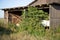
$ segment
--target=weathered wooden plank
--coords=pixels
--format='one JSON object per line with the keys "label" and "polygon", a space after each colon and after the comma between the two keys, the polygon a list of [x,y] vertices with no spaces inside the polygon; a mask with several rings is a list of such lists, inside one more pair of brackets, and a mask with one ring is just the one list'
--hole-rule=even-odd
{"label": "weathered wooden plank", "polygon": [[60,0],[48,0],[49,3],[55,3],[60,4]]}
{"label": "weathered wooden plank", "polygon": [[9,12],[9,16],[8,19],[9,17],[8,21],[11,23],[17,24],[18,23],[21,21],[21,14],[22,16],[21,12],[17,13],[19,12],[11,12],[10,14]]}
{"label": "weathered wooden plank", "polygon": [[4,23],[8,23],[8,11],[4,11]]}
{"label": "weathered wooden plank", "polygon": [[50,16],[50,26],[52,27],[56,27],[60,26],[60,6],[58,5],[50,5],[49,8],[50,12],[49,10]]}

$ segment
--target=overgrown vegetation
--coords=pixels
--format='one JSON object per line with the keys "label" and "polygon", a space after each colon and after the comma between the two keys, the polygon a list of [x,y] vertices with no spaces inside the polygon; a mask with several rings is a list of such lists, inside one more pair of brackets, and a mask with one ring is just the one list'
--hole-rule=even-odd
{"label": "overgrown vegetation", "polygon": [[[22,22],[20,22],[20,26],[16,26],[15,24],[11,24],[9,23],[7,28],[5,28],[1,29],[1,27],[4,27],[4,23],[2,22],[0,22],[0,31],[1,33],[1,30],[9,30],[4,32],[4,31],[2,32],[6,34],[6,32],[9,32],[11,34],[8,36],[5,35],[4,38],[5,36],[5,40],[11,40],[9,39],[14,40],[60,40],[60,27],[57,27],[54,31],[50,26],[50,29],[46,29],[41,25],[41,21],[44,20],[48,20],[49,18],[49,14],[48,13],[43,11],[44,10],[38,10],[37,8],[33,7],[29,7],[28,10],[23,10],[22,18]],[[3,35],[2,38],[1,40],[3,39]],[[17,32],[18,32],[18,33],[17,34]],[[13,34],[12,35],[12,33],[13,33]],[[16,34],[15,35],[15,33],[16,33]]]}
{"label": "overgrown vegetation", "polygon": [[49,15],[48,13],[43,11],[44,10],[38,10],[37,8],[33,7],[29,7],[28,10],[24,10],[23,13],[22,18],[22,22],[20,24],[20,31],[27,31],[27,32],[36,36],[37,35],[44,36],[45,34],[45,30],[43,26],[41,24],[42,19],[43,20],[47,20]]}

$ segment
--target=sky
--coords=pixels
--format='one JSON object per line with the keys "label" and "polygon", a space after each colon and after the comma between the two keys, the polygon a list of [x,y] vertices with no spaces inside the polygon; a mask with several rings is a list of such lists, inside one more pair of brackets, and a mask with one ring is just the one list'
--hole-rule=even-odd
{"label": "sky", "polygon": [[[11,8],[16,7],[25,6],[32,2],[33,1],[35,0],[0,0],[0,9],[7,8]],[[0,10],[0,18],[4,18],[4,11]]]}

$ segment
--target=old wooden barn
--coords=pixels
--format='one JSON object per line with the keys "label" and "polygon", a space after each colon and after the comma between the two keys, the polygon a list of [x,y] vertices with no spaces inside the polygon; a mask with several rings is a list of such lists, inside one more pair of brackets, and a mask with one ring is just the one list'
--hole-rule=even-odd
{"label": "old wooden barn", "polygon": [[11,22],[17,24],[15,23],[19,23],[20,20],[21,22],[21,17],[22,13],[21,15],[22,11],[23,10],[24,10],[28,8],[29,6],[38,7],[38,8],[43,10],[49,13],[50,19],[50,26],[52,27],[56,27],[60,25],[60,0],[36,0],[34,1],[28,5],[23,7],[10,8],[1,9],[4,10],[4,15],[5,23]]}

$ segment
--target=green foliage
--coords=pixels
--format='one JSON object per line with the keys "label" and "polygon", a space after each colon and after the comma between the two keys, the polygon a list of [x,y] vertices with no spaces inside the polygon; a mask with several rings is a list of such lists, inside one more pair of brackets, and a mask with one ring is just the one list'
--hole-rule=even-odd
{"label": "green foliage", "polygon": [[55,29],[57,33],[60,33],[60,25],[59,27],[55,27],[57,28]]}
{"label": "green foliage", "polygon": [[60,40],[60,25],[59,27],[53,28],[51,26],[50,33],[51,40]]}
{"label": "green foliage", "polygon": [[25,9],[23,12],[22,18],[22,22],[20,24],[20,31],[29,31],[27,32],[36,36],[37,35],[44,36],[45,34],[45,30],[43,26],[41,24],[41,20],[46,19],[44,20],[48,19],[49,14],[48,13],[43,11],[44,10],[38,10],[37,8],[33,7],[29,7],[27,11]]}
{"label": "green foliage", "polygon": [[4,24],[4,19],[2,18],[0,18],[0,27],[5,27]]}
{"label": "green foliage", "polygon": [[33,7],[29,7],[28,10],[23,10],[22,18],[22,22],[20,22],[20,26],[16,26],[15,24],[9,23],[8,25],[8,29],[15,33],[18,32],[24,32],[24,31],[29,32],[27,33],[35,36],[40,36],[41,37],[45,36],[45,30],[43,26],[41,25],[41,21],[44,19],[48,19],[48,15],[50,15],[48,13],[43,11],[44,10],[38,10],[37,8]]}
{"label": "green foliage", "polygon": [[[45,28],[41,25],[41,20],[45,19],[46,20],[50,19],[48,17],[49,17],[49,14],[47,12],[45,12],[43,10],[37,10],[37,8],[34,7],[29,7],[27,11],[25,10],[23,11],[23,15],[22,15],[22,22],[20,22],[20,26],[17,26],[15,24],[10,23],[8,24],[8,28],[4,28],[5,27],[4,22],[2,22],[0,21],[0,34],[3,34],[6,33],[6,34],[10,34],[13,33],[13,32],[16,33],[16,32],[23,32],[22,34],[25,34],[25,37],[27,35],[26,39],[28,37],[28,34],[34,35],[36,37],[36,40],[60,40],[60,26],[59,27],[56,27],[56,29],[51,28],[49,30],[45,30]],[[22,35],[19,33],[19,35],[17,35],[18,37],[17,38],[20,38],[19,35]],[[23,39],[24,35],[20,37]],[[24,32],[28,32],[28,34]],[[15,34],[14,37],[15,37]],[[3,30],[1,31],[1,30]],[[9,36],[10,37],[10,35]],[[1,33],[2,32],[2,33]],[[1,36],[2,37],[2,36]],[[5,36],[6,37],[6,36]],[[4,37],[3,37],[4,38]],[[13,40],[13,39],[12,39]],[[15,40],[15,39],[14,40]]]}
{"label": "green foliage", "polygon": [[4,27],[4,22],[0,22],[0,27]]}
{"label": "green foliage", "polygon": [[8,23],[8,29],[14,32],[18,32],[19,30],[19,26],[18,28],[15,24],[11,23]]}

